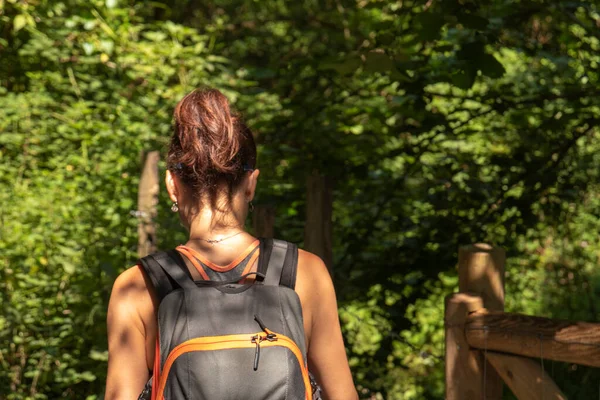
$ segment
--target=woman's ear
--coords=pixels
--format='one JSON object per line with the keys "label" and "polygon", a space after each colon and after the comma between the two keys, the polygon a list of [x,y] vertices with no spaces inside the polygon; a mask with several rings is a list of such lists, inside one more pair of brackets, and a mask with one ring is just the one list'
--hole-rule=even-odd
{"label": "woman's ear", "polygon": [[246,188],[246,199],[249,203],[253,200],[257,183],[258,177],[260,173],[259,169],[254,169],[248,177],[248,180]]}
{"label": "woman's ear", "polygon": [[174,175],[168,170],[167,169],[165,177],[165,181],[166,187],[170,198],[174,203],[178,202],[179,191],[177,185]]}

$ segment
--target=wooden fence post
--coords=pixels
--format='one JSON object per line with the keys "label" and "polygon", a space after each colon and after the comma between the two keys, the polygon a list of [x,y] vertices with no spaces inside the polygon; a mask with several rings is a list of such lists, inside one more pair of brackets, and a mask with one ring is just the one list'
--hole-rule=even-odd
{"label": "wooden fence post", "polygon": [[[473,293],[481,296],[485,308],[492,311],[504,311],[504,285],[505,253],[503,249],[485,244],[476,244],[460,247],[458,257],[459,293]],[[486,372],[479,379],[485,380],[482,384],[486,392],[484,397],[479,397],[485,400],[500,400],[502,396],[503,383],[500,376],[486,359],[479,357],[479,369]]]}
{"label": "wooden fence post", "polygon": [[158,151],[152,151],[147,154],[139,184],[137,216],[138,216],[138,254],[140,258],[152,253],[156,250],[156,229],[154,221],[158,212],[156,208],[158,202],[159,182],[158,164],[160,156]]}
{"label": "wooden fence post", "polygon": [[316,254],[322,258],[328,268],[331,270],[333,261],[332,250],[332,204],[333,200],[331,180],[320,174],[317,170],[307,177],[306,214],[306,221],[304,235],[304,245],[305,249]]}
{"label": "wooden fence post", "polygon": [[446,400],[476,400],[483,399],[483,368],[481,352],[470,348],[467,342],[464,328],[468,315],[483,308],[483,299],[475,295],[464,293],[456,293],[446,298],[445,307],[445,347],[446,351],[445,366]]}
{"label": "wooden fence post", "polygon": [[505,253],[503,249],[485,244],[476,244],[460,247],[458,257],[459,292],[469,292],[478,293],[483,299],[485,308],[491,311],[504,311],[504,283],[505,261]]}

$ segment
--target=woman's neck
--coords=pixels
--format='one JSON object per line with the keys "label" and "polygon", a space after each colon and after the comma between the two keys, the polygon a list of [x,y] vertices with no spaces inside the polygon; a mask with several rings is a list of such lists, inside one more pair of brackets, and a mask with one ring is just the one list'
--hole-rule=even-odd
{"label": "woman's neck", "polygon": [[244,231],[244,219],[241,215],[237,217],[234,212],[227,212],[211,210],[207,207],[197,214],[190,223],[190,240],[201,240],[206,241],[223,239],[228,236]]}
{"label": "woman's neck", "polygon": [[[186,245],[199,251],[212,258],[212,261],[220,265],[228,264],[240,250],[242,248],[252,242],[255,238],[243,230],[243,225],[223,224],[207,224],[203,226],[199,224],[193,224],[190,230],[190,236]],[[220,254],[221,258],[213,258]]]}

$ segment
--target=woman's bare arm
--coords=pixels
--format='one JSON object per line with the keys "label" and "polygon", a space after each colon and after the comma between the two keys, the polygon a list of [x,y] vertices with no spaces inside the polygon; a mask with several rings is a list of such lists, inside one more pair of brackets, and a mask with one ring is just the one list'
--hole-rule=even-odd
{"label": "woman's bare arm", "polygon": [[355,388],[348,363],[339,321],[336,296],[332,281],[326,266],[319,257],[307,252],[301,251],[298,275],[298,281],[302,280],[303,291],[306,291],[305,300],[309,302],[311,331],[308,352],[309,369],[315,376],[323,390],[324,398],[328,400],[354,400],[359,398]]}
{"label": "woman's bare arm", "polygon": [[149,377],[146,353],[146,338],[145,325],[142,317],[143,311],[152,301],[140,269],[136,266],[125,271],[116,280],[113,287],[109,304],[107,321],[108,327],[108,344],[109,352],[108,369],[105,398],[107,400],[128,400],[137,399]]}

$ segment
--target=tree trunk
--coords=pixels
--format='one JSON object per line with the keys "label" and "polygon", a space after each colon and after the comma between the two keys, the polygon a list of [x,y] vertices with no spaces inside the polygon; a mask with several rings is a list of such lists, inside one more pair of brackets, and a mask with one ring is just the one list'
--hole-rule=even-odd
{"label": "tree trunk", "polygon": [[268,238],[274,238],[275,212],[274,207],[267,205],[256,205],[252,217],[254,233],[255,237]]}
{"label": "tree trunk", "polygon": [[138,254],[140,258],[152,253],[156,251],[156,228],[154,220],[157,214],[157,210],[159,187],[159,179],[158,164],[160,156],[158,151],[152,151],[147,154],[139,184],[138,201],[138,209],[137,213],[138,219]]}
{"label": "tree trunk", "polygon": [[304,238],[304,245],[305,249],[321,257],[331,271],[333,261],[332,250],[332,218],[333,200],[331,179],[322,175],[317,170],[307,177],[306,218]]}

